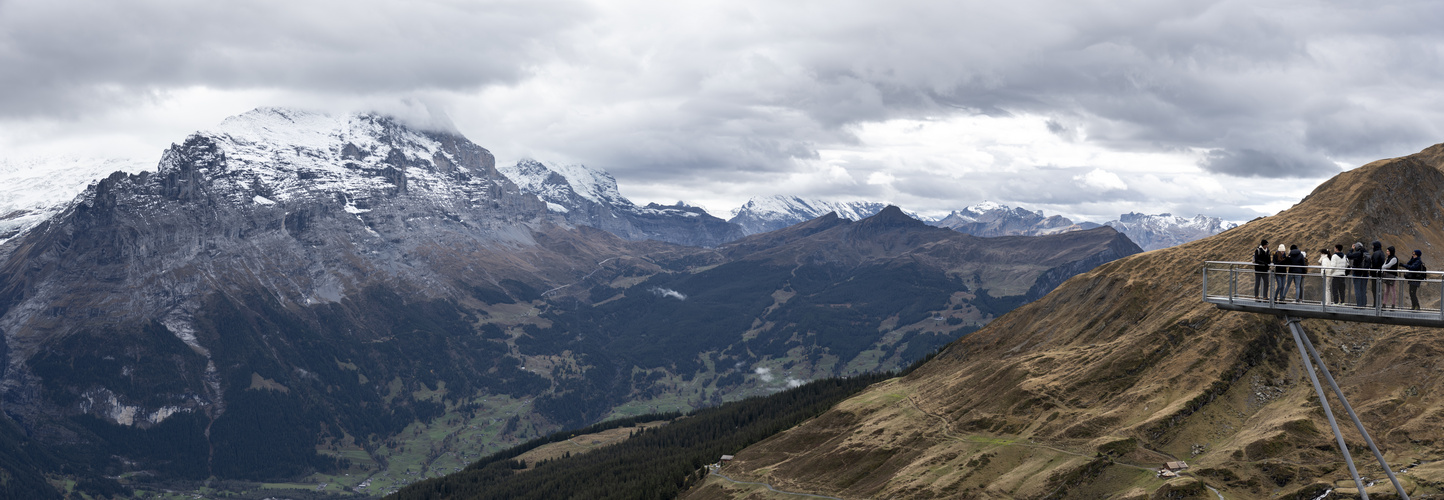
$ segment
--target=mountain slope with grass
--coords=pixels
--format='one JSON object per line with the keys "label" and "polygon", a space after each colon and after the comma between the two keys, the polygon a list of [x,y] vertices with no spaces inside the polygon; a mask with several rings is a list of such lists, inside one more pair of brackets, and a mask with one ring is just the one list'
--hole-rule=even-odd
{"label": "mountain slope with grass", "polygon": [[[1200,268],[1204,260],[1245,260],[1261,238],[1312,247],[1377,239],[1404,249],[1429,249],[1444,246],[1444,144],[1413,155],[1374,162],[1335,176],[1290,209],[1201,240],[1113,261],[1070,279],[1047,296],[1019,308],[953,344],[910,375],[874,386],[809,422],[750,447],[724,468],[732,477],[769,483],[779,488],[851,498],[1213,498],[1210,487],[1230,498],[1314,498],[1329,489],[1347,496],[1352,486],[1287,330],[1277,317],[1220,311],[1200,300]],[[1438,376],[1444,340],[1436,329],[1306,320],[1305,325],[1368,428],[1415,496],[1439,493],[1444,473],[1444,379]],[[1364,476],[1382,478],[1378,465],[1371,466],[1356,431],[1344,431]],[[1164,480],[1153,473],[1166,460],[1186,460],[1192,467],[1183,477]],[[716,498],[715,490],[699,488],[683,498]],[[1386,481],[1370,494],[1385,495]]]}

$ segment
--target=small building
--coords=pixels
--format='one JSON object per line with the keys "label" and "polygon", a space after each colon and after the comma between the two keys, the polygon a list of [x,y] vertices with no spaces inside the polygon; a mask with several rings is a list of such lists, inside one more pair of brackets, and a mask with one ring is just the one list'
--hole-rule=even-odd
{"label": "small building", "polygon": [[1166,462],[1164,468],[1168,470],[1175,471],[1180,471],[1189,469],[1189,466],[1183,461],[1176,461],[1174,462]]}
{"label": "small building", "polygon": [[729,462],[733,460],[735,456],[731,455],[722,455],[720,458],[720,462]]}

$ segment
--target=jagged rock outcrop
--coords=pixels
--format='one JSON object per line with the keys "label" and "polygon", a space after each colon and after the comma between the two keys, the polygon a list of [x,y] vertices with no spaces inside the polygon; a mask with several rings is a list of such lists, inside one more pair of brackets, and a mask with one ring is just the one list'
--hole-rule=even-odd
{"label": "jagged rock outcrop", "polygon": [[741,228],[709,214],[704,210],[679,202],[671,207],[652,203],[640,208],[619,193],[616,181],[608,172],[580,165],[548,165],[526,158],[512,166],[504,168],[503,172],[526,192],[534,194],[546,202],[550,210],[572,224],[586,225],[607,231],[629,240],[654,240],[691,246],[712,247],[744,236]]}

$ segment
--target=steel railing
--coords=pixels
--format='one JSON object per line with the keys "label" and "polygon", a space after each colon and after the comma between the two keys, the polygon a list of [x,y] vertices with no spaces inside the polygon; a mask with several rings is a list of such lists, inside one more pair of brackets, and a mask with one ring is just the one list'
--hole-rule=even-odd
{"label": "steel railing", "polygon": [[[1415,273],[1401,268],[1391,277],[1377,270],[1362,268],[1327,268],[1315,265],[1300,266],[1302,273],[1279,273],[1272,268],[1266,273],[1258,273],[1251,262],[1208,261],[1204,263],[1202,273],[1202,289],[1204,301],[1232,309],[1261,311],[1269,310],[1309,317],[1334,317],[1372,322],[1444,325],[1444,272],[1434,271]],[[1344,276],[1325,275],[1325,271],[1343,272]],[[1418,300],[1418,308],[1414,310],[1411,295]],[[1280,293],[1281,285],[1286,293]]]}

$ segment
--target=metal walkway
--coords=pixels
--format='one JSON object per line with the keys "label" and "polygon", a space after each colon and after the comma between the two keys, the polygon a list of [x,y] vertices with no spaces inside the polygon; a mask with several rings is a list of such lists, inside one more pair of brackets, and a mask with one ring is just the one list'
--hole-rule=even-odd
{"label": "metal walkway", "polygon": [[[1305,266],[1306,273],[1293,275],[1297,281],[1288,285],[1286,296],[1280,297],[1278,293],[1280,279],[1286,275],[1271,273],[1255,273],[1252,263],[1209,261],[1203,265],[1203,301],[1215,304],[1221,309],[1298,317],[1411,326],[1444,327],[1444,309],[1440,300],[1444,295],[1444,272],[1428,271],[1422,280],[1403,280],[1403,270],[1398,278],[1367,277],[1326,277],[1322,275],[1323,267]],[[1419,310],[1411,310],[1410,288],[1415,289],[1420,305]],[[1267,293],[1260,289],[1256,299],[1255,287],[1260,277],[1267,282]],[[1357,285],[1364,287],[1364,307],[1358,306]],[[1391,302],[1381,300],[1391,286],[1395,291],[1396,298]],[[1331,292],[1336,283],[1342,284],[1343,297],[1336,297]],[[1364,274],[1368,269],[1352,270]],[[1302,282],[1302,294],[1298,291]]]}
{"label": "metal walkway", "polygon": [[[1408,500],[1408,495],[1356,414],[1299,322],[1299,318],[1317,318],[1334,320],[1415,326],[1444,327],[1444,273],[1428,272],[1419,280],[1394,279],[1378,277],[1325,277],[1320,266],[1307,266],[1284,295],[1278,294],[1276,274],[1262,274],[1269,282],[1268,292],[1254,298],[1254,286],[1259,273],[1254,272],[1252,262],[1206,262],[1203,271],[1203,299],[1221,309],[1278,315],[1285,321],[1300,352],[1304,369],[1310,379],[1361,498],[1368,500],[1367,488],[1357,470],[1316,370],[1321,374],[1391,482],[1400,498]],[[1382,300],[1387,290],[1386,283],[1392,283],[1398,297],[1394,303]],[[1334,300],[1333,280],[1342,280],[1344,292],[1339,301]],[[1359,307],[1356,285],[1363,285],[1365,305]],[[1410,288],[1414,289],[1420,308],[1411,310]],[[1361,276],[1367,276],[1367,270],[1359,270]],[[1405,308],[1399,310],[1399,300]]]}

